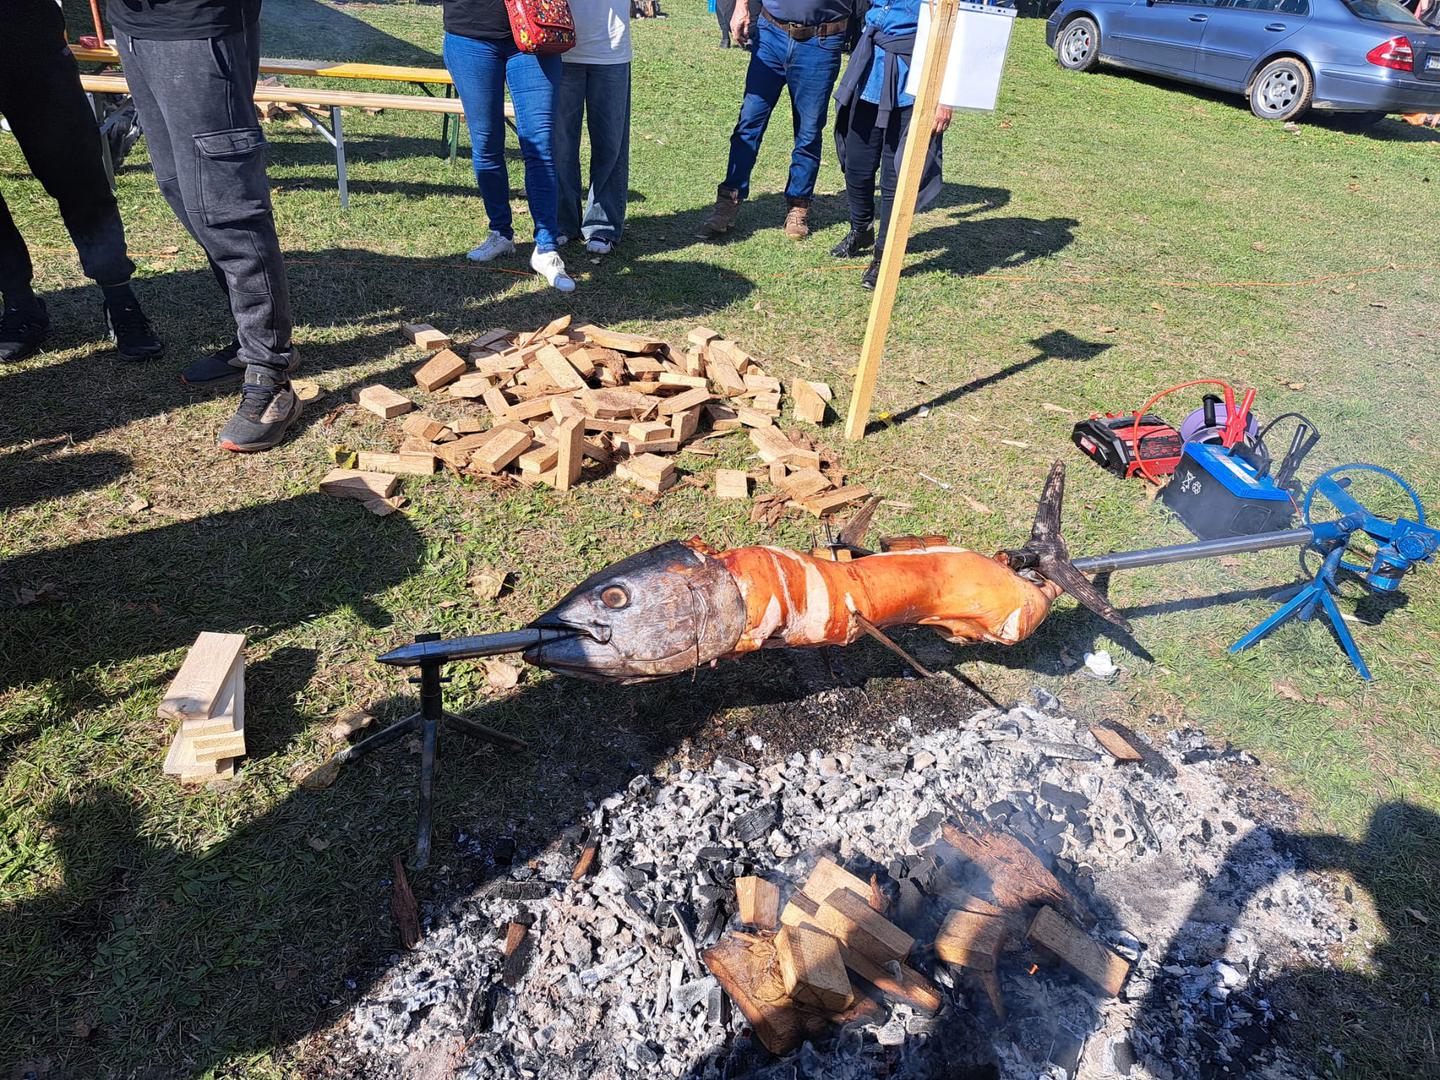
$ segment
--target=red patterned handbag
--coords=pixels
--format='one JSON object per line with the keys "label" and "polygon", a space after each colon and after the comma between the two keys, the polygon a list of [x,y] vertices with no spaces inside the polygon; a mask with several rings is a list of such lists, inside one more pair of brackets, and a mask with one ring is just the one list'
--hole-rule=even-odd
{"label": "red patterned handbag", "polygon": [[576,36],[572,14],[567,0],[504,0],[516,47],[522,52],[543,55],[560,54],[575,46]]}

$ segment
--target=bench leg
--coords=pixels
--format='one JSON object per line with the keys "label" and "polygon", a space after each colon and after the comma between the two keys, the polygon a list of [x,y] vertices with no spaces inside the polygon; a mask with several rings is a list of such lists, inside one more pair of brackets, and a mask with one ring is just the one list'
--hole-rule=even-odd
{"label": "bench leg", "polygon": [[[448,164],[453,167],[457,158],[460,127],[460,117],[445,114],[445,131],[447,135],[448,157]],[[447,99],[453,97],[455,93],[453,86],[447,86],[445,94]]]}
{"label": "bench leg", "polygon": [[348,210],[348,181],[341,106],[332,106],[330,110],[332,124],[331,128],[336,155],[339,198],[342,210]]}

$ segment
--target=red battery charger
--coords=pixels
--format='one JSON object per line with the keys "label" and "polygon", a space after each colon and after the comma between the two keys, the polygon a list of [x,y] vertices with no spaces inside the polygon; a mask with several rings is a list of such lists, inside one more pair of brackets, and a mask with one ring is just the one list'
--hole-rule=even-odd
{"label": "red battery charger", "polygon": [[1151,412],[1139,418],[1138,433],[1136,429],[1137,413],[1094,415],[1089,419],[1075,424],[1071,439],[1079,449],[1103,468],[1125,479],[1143,471],[1153,475],[1165,475],[1173,472],[1180,459],[1183,449],[1183,441],[1177,428]]}

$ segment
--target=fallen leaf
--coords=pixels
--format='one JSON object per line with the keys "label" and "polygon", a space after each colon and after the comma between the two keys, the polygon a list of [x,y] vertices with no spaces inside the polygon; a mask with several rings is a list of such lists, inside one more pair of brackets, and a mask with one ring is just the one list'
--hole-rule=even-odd
{"label": "fallen leaf", "polygon": [[308,790],[323,790],[332,784],[338,776],[341,767],[339,763],[332,759],[313,769],[299,778],[299,785]]}
{"label": "fallen leaf", "polygon": [[311,836],[307,838],[307,845],[317,852],[322,852],[330,847],[330,842],[320,837]]}
{"label": "fallen leaf", "polygon": [[1411,918],[1422,925],[1429,925],[1430,920],[1421,912],[1414,908],[1406,908],[1405,911]]}
{"label": "fallen leaf", "polygon": [[347,740],[350,735],[369,726],[374,720],[374,716],[362,707],[356,706],[343,711],[335,718],[327,732],[332,739],[339,741]]}
{"label": "fallen leaf", "polygon": [[337,467],[351,469],[355,468],[358,459],[355,451],[343,445],[333,445],[327,448],[328,457]]}
{"label": "fallen leaf", "polygon": [[314,400],[321,395],[321,389],[318,384],[310,380],[292,380],[291,384],[297,398],[303,402]]}
{"label": "fallen leaf", "polygon": [[503,593],[509,577],[509,572],[483,564],[474,569],[469,578],[469,583],[476,596],[483,600],[494,600]]}
{"label": "fallen leaf", "polygon": [[127,514],[136,514],[150,508],[150,503],[147,499],[141,498],[137,498],[127,505],[125,509]]}
{"label": "fallen leaf", "polygon": [[1041,402],[1041,408],[1047,411],[1063,414],[1070,414],[1072,410],[1054,403],[1046,402]]}
{"label": "fallen leaf", "polygon": [[1284,130],[1289,133],[1299,133],[1301,129],[1300,125],[1292,121],[1284,124]]}
{"label": "fallen leaf", "polygon": [[498,689],[511,689],[518,684],[521,672],[518,666],[507,661],[501,660],[490,660],[485,663],[487,681],[491,687]]}
{"label": "fallen leaf", "polygon": [[1103,334],[1114,334],[1118,332],[1118,327],[1112,326],[1104,326],[1098,328],[1097,332]]}
{"label": "fallen leaf", "polygon": [[999,440],[1002,444],[1019,448],[1029,448],[1030,443],[1018,440],[1006,439],[1003,438]]}
{"label": "fallen leaf", "polygon": [[52,582],[43,582],[32,586],[22,586],[16,590],[16,601],[18,606],[29,606],[34,604],[51,603],[56,602],[64,598],[64,592],[59,586]]}
{"label": "fallen leaf", "polygon": [[1267,253],[1269,249],[1262,243],[1258,241],[1252,243],[1252,249],[1261,253]]}
{"label": "fallen leaf", "polygon": [[990,515],[993,511],[986,504],[961,492],[959,493],[962,500],[975,512],[986,515]]}
{"label": "fallen leaf", "polygon": [[1288,684],[1283,682],[1278,682],[1275,684],[1277,693],[1282,697],[1293,702],[1306,702],[1307,700],[1304,694]]}
{"label": "fallen leaf", "polygon": [[418,906],[404,870],[403,861],[398,854],[392,857],[393,880],[391,902],[391,913],[403,946],[407,949],[412,949],[421,941],[421,935],[418,916]]}

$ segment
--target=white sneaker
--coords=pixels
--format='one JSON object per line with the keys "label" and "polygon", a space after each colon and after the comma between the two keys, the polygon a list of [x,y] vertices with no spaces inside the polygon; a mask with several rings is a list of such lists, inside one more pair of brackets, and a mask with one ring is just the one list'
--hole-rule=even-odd
{"label": "white sneaker", "polygon": [[514,254],[516,250],[515,243],[496,231],[492,230],[486,240],[467,254],[467,259],[476,262],[488,262],[500,257]]}
{"label": "white sneaker", "polygon": [[616,243],[608,238],[596,237],[587,241],[586,246],[587,252],[598,255],[606,255],[612,252]]}
{"label": "white sneaker", "polygon": [[576,284],[566,271],[563,260],[558,252],[536,252],[532,253],[530,263],[532,268],[552,286],[565,294],[575,291]]}

